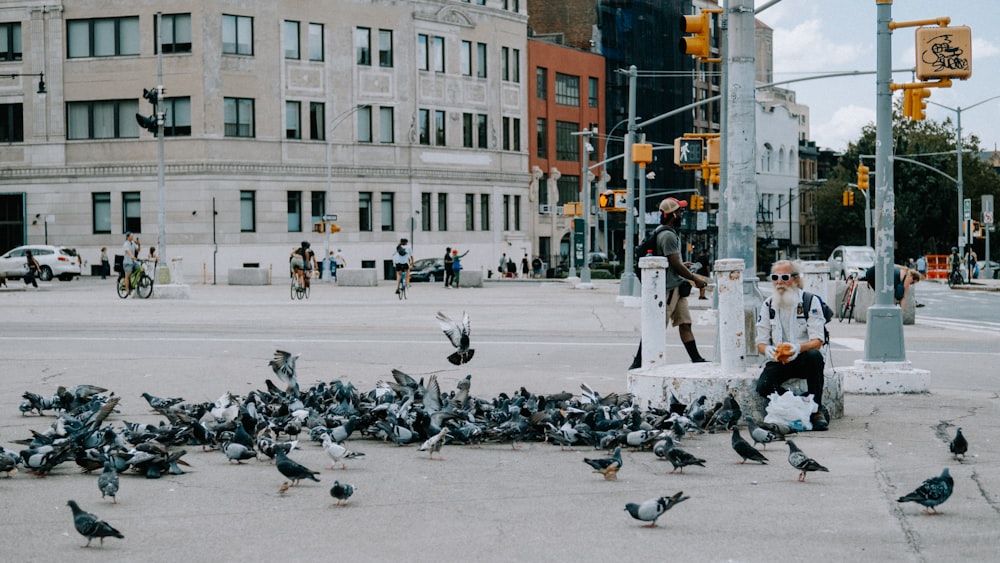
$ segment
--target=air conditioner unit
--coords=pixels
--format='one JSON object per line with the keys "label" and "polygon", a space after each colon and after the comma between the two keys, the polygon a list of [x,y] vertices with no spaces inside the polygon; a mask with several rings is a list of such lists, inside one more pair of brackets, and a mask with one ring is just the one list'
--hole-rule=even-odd
{"label": "air conditioner unit", "polygon": [[542,214],[550,214],[552,210],[551,209],[551,205],[549,204],[540,204],[539,207],[539,213]]}

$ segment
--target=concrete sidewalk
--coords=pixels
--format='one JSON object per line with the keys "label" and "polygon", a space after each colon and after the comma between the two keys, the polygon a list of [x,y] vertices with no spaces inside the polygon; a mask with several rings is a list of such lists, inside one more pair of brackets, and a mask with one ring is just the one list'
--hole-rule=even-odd
{"label": "concrete sidewalk", "polygon": [[[994,561],[1000,540],[1000,404],[996,382],[1000,340],[995,333],[918,323],[905,329],[909,361],[932,372],[931,394],[845,397],[845,415],[826,432],[795,436],[798,447],[830,469],[798,483],[783,443],[767,446],[768,465],[738,464],[727,433],[687,438],[680,446],[708,463],[676,475],[650,452],[626,452],[618,481],[606,481],[581,461],[604,453],[585,448],[567,452],[550,444],[445,446],[441,463],[415,450],[362,439],[351,440],[350,447],[368,454],[344,471],[322,470],[321,483],[307,482],[279,496],[282,477],[270,463],[229,464],[222,453],[188,448],[189,474],[153,480],[123,474],[119,505],[101,502],[95,475],[81,475],[73,463],[61,465],[45,480],[22,472],[0,482],[0,496],[12,514],[0,531],[5,556],[11,561],[81,560],[209,561],[260,560],[551,561],[665,560],[722,561]],[[421,378],[436,373],[445,392],[471,372],[473,396],[487,398],[525,386],[534,393],[579,392],[581,382],[605,394],[624,391],[626,369],[638,340],[639,311],[616,304],[617,283],[597,281],[593,290],[578,290],[561,283],[488,283],[481,289],[446,290],[437,284],[414,284],[407,302],[397,301],[391,287],[343,288],[316,284],[309,301],[290,302],[286,286],[237,287],[193,285],[189,301],[118,299],[112,281],[86,280],[46,284],[38,291],[0,293],[7,323],[0,335],[5,371],[0,403],[0,445],[17,451],[14,441],[48,429],[55,417],[20,416],[16,407],[24,390],[50,395],[57,385],[98,384],[123,397],[111,423],[160,421],[138,394],[184,397],[188,401],[211,401],[226,391],[244,395],[274,376],[266,363],[276,347],[302,353],[299,368],[304,385],[344,377],[366,392],[395,367]],[[432,317],[438,309],[453,317],[469,311],[476,358],[458,370],[444,360],[450,349]],[[937,517],[895,500],[948,466],[956,489]],[[126,537],[84,550],[65,503],[70,498],[121,530]],[[692,497],[662,517],[656,529],[645,529],[623,511],[624,504],[681,492]],[[831,323],[833,363],[846,366],[862,356],[865,325]],[[705,357],[713,357],[714,329],[704,301],[694,300],[698,345]],[[318,471],[330,463],[320,446],[305,440],[290,457]],[[960,425],[971,443],[967,461],[952,461],[946,444]],[[334,507],[328,491],[335,479],[355,485],[357,492],[346,507]],[[674,329],[669,329],[669,357],[687,360]]]}

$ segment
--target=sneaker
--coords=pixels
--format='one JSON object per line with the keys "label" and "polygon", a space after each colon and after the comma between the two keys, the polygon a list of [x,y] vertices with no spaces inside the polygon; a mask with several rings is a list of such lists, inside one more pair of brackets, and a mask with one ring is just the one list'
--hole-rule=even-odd
{"label": "sneaker", "polygon": [[827,431],[829,426],[827,420],[824,416],[822,412],[819,412],[811,414],[810,421],[811,422],[813,431]]}
{"label": "sneaker", "polygon": [[710,361],[700,356],[699,357],[691,360],[692,363],[707,363]]}

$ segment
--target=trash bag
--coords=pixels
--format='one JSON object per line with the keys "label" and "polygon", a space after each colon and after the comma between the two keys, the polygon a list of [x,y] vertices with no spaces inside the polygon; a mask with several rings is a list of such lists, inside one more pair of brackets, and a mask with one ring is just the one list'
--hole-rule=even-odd
{"label": "trash bag", "polygon": [[783,424],[796,431],[808,431],[813,429],[810,420],[810,415],[818,411],[818,407],[811,394],[803,396],[795,396],[791,391],[787,391],[780,395],[776,392],[772,393],[768,398],[770,402],[766,408],[765,422],[773,424]]}

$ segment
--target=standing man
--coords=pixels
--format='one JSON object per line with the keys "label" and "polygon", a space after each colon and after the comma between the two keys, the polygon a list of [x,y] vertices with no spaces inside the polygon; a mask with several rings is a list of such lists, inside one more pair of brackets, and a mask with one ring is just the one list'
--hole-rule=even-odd
{"label": "standing man", "polygon": [[[710,277],[711,271],[711,262],[706,249],[703,247],[695,261],[702,266],[698,271],[700,275]],[[699,300],[707,300],[706,293],[706,287],[704,286],[699,289]]]}
{"label": "standing man", "polygon": [[126,239],[123,245],[123,269],[125,278],[126,296],[132,291],[130,285],[131,281],[130,277],[132,273],[138,265],[138,248],[134,240],[134,237],[130,230],[125,233]]}
{"label": "standing man", "polygon": [[400,279],[402,275],[406,275],[406,284],[410,287],[410,271],[413,265],[412,249],[408,244],[408,239],[402,238],[397,246],[393,257],[393,261],[396,273],[396,278],[397,284],[395,293],[399,294]]}
{"label": "standing man", "polygon": [[[687,205],[687,201],[679,201],[674,198],[666,198],[659,205],[661,226],[666,226],[656,235],[656,241],[654,255],[666,257],[669,264],[666,277],[667,310],[665,322],[679,328],[680,339],[693,363],[708,362],[699,354],[691,326],[692,322],[687,301],[692,281],[699,289],[707,286],[707,278],[693,273],[687,268],[681,258],[681,244],[677,227]],[[641,344],[629,369],[635,369],[641,366]]]}
{"label": "standing man", "polygon": [[[780,385],[791,379],[806,379],[809,393],[819,409],[811,415],[810,421],[814,431],[824,431],[828,429],[828,416],[822,402],[824,379],[823,372],[825,363],[821,350],[824,340],[825,319],[820,300],[813,295],[809,304],[802,304],[802,283],[800,273],[794,262],[784,260],[773,263],[770,276],[774,289],[774,293],[763,302],[756,321],[756,345],[759,354],[767,358],[756,387],[758,394],[765,398],[775,391],[782,395],[786,390]],[[808,313],[802,309],[808,306]]]}
{"label": "standing man", "polygon": [[454,278],[452,251],[451,247],[447,247],[445,253],[443,261],[444,267],[444,288],[450,288]]}
{"label": "standing man", "polygon": [[922,277],[925,277],[927,273],[927,262],[925,254],[921,254],[916,261],[916,270],[920,273]]}

